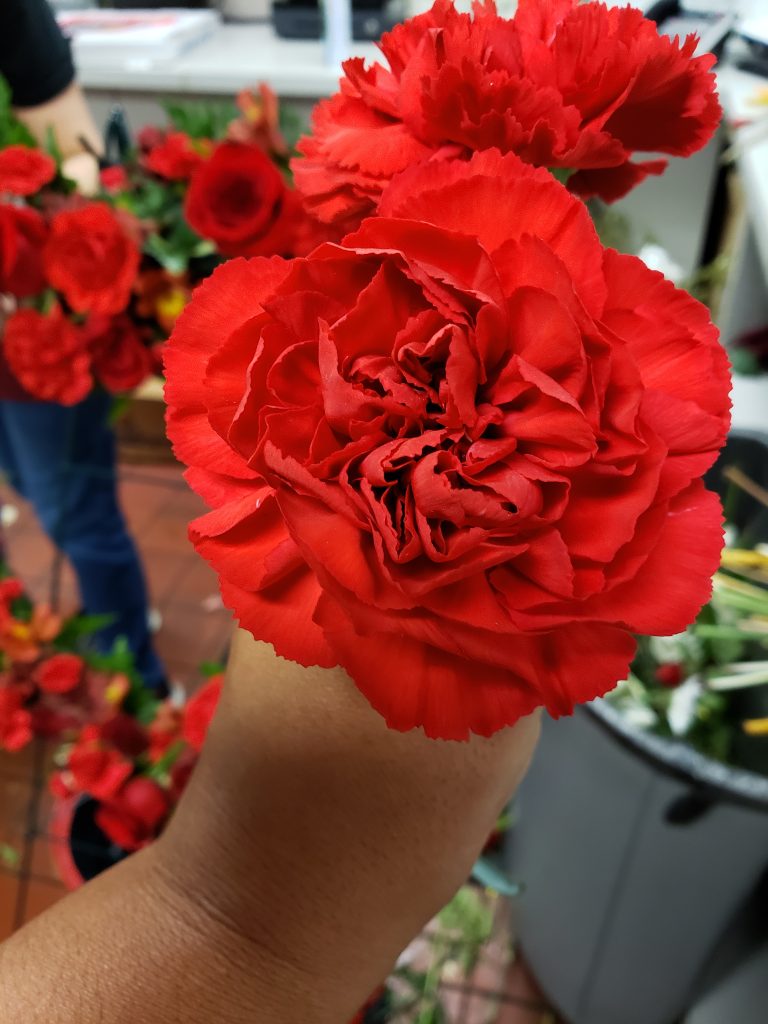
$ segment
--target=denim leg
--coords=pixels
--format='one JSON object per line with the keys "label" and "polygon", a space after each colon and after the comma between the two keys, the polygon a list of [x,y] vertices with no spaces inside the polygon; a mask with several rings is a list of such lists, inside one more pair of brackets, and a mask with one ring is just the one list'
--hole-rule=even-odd
{"label": "denim leg", "polygon": [[153,649],[147,623],[147,591],[139,558],[119,507],[116,485],[115,439],[107,420],[111,401],[106,394],[96,393],[72,408],[53,403],[0,401],[0,458],[12,484],[31,502],[45,531],[70,560],[76,572],[84,608],[90,614],[113,613],[116,622],[94,638],[99,648],[108,650],[117,636],[125,636],[136,658],[137,668],[150,686],[158,686],[164,679],[164,671]]}

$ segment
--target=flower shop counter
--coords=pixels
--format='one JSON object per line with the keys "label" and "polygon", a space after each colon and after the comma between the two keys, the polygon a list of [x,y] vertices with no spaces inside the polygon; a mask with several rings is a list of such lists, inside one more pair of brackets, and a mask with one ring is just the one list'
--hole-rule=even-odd
{"label": "flower shop counter", "polygon": [[[270,24],[223,25],[207,40],[190,48],[174,59],[112,61],[80,60],[79,76],[98,117],[113,103],[120,102],[126,106],[130,119],[137,127],[146,121],[158,120],[157,97],[167,95],[231,97],[248,84],[265,81],[282,98],[296,101],[296,105],[306,111],[318,99],[332,93],[338,85],[339,68],[326,64],[323,42],[308,40],[289,40],[278,37]],[[372,43],[356,43],[350,54],[372,59],[377,52]]]}

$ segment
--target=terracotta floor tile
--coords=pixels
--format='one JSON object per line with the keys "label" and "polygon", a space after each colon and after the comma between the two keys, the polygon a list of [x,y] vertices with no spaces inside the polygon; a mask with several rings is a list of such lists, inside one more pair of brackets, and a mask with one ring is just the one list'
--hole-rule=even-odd
{"label": "terracotta floor tile", "polygon": [[29,881],[26,893],[22,893],[22,899],[24,900],[25,922],[31,920],[63,898],[67,893],[66,888],[59,882],[36,880]]}
{"label": "terracotta floor tile", "polygon": [[12,934],[14,927],[18,889],[18,878],[13,874],[0,870],[0,943]]}

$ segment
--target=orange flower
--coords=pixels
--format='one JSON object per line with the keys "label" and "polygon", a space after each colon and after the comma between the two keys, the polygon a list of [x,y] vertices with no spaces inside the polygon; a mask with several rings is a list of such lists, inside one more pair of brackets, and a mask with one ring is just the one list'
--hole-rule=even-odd
{"label": "orange flower", "polygon": [[139,316],[156,319],[163,329],[170,333],[177,319],[189,300],[191,292],[186,274],[174,275],[161,268],[154,268],[145,271],[139,276],[135,289],[138,299],[136,310]]}
{"label": "orange flower", "polygon": [[279,103],[276,95],[267,84],[261,83],[258,87],[258,92],[252,89],[244,89],[237,95],[236,102],[242,116],[230,123],[227,136],[231,141],[255,144],[267,153],[284,158],[289,155],[289,148],[279,128]]}
{"label": "orange flower", "polygon": [[62,627],[62,618],[52,611],[48,605],[42,604],[35,607],[29,622],[23,622],[10,617],[0,624],[0,648],[12,662],[30,663],[38,659],[42,647],[56,638]]}

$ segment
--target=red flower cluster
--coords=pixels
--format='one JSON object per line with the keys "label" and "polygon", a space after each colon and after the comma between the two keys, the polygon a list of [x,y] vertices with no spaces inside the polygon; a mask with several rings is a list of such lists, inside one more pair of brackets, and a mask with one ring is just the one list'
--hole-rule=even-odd
{"label": "red flower cluster", "polygon": [[722,543],[720,505],[697,479],[715,460],[729,424],[727,360],[705,308],[635,259],[602,248],[583,204],[543,171],[491,149],[466,160],[423,164],[400,176],[383,196],[380,213],[339,245],[320,246],[308,259],[232,261],[202,285],[178,322],[166,354],[169,435],[194,487],[214,509],[190,528],[193,542],[220,574],[222,595],[244,626],[283,656],[306,665],[342,665],[391,726],[456,739],[490,734],[542,704],[556,716],[608,690],[625,675],[635,647],[631,632],[674,633],[684,628],[707,598]]}
{"label": "red flower cluster", "polygon": [[367,69],[359,57],[345,62],[340,92],[314,109],[313,134],[298,145],[305,158],[293,162],[297,185],[313,211],[343,233],[374,212],[385,184],[413,163],[455,157],[468,158],[472,152],[494,147],[517,154],[532,165],[573,172],[568,187],[583,197],[598,196],[609,202],[621,197],[647,175],[662,172],[664,160],[631,161],[638,150],[685,156],[702,147],[714,133],[720,114],[709,55],[694,58],[695,36],[682,43],[660,35],[637,9],[573,0],[520,0],[514,19],[499,18],[492,0],[474,3],[474,16],[459,14],[448,0],[438,0],[430,11],[394,28],[379,44],[390,69],[376,63]]}
{"label": "red flower cluster", "polygon": [[210,153],[213,145],[208,141],[193,141],[185,132],[170,132],[152,147],[144,158],[144,165],[148,170],[169,181],[187,181]]}
{"label": "red flower cluster", "polygon": [[37,149],[21,145],[12,145],[0,150],[0,194],[7,193],[18,196],[28,196],[37,192],[52,181],[56,173],[56,164],[51,157]]}
{"label": "red flower cluster", "polygon": [[[61,800],[85,794],[100,802],[95,817],[96,822],[112,841],[129,852],[146,845],[159,835],[173,808],[180,798],[193,770],[221,692],[221,676],[210,679],[180,712],[167,701],[158,706],[153,721],[145,726],[124,710],[113,710],[102,721],[85,726],[74,743],[64,749],[64,765],[51,779],[51,791]],[[3,721],[0,704],[0,730]]]}

